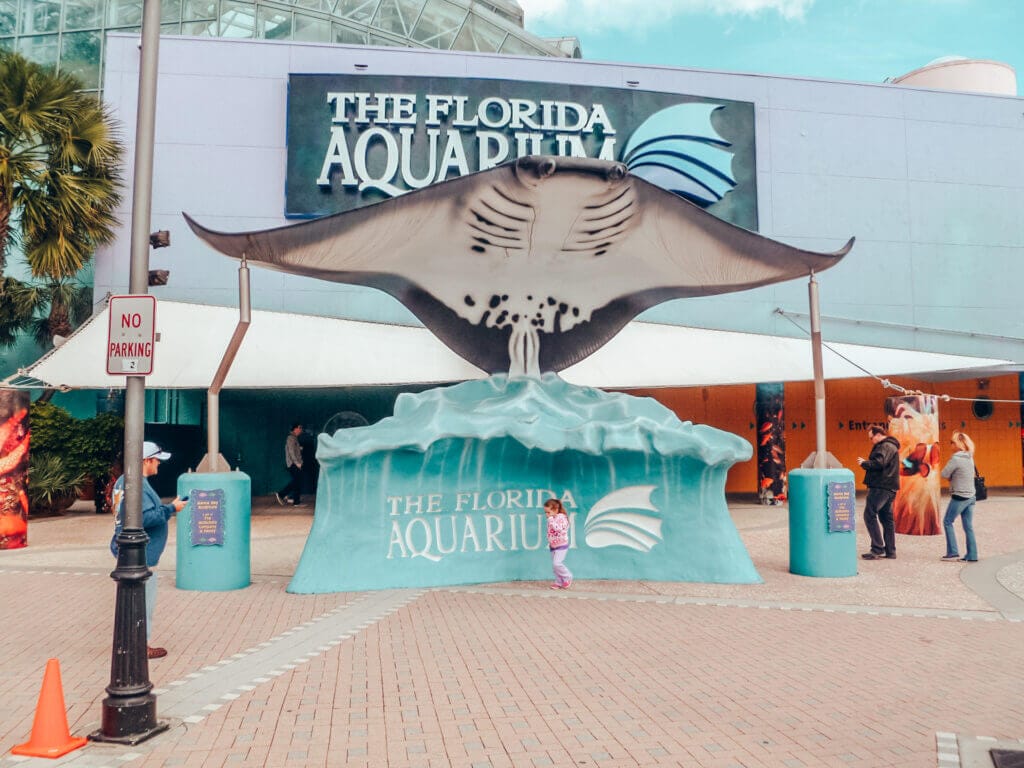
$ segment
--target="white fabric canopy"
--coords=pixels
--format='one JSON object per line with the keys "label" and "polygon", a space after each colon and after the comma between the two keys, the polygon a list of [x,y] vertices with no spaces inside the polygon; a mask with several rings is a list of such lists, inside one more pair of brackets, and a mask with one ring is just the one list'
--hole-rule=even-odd
{"label": "white fabric canopy", "polygon": [[[253,310],[251,324],[224,384],[225,388],[327,387],[434,383],[483,378],[483,371],[458,357],[424,328]],[[596,353],[561,373],[571,383],[609,388],[682,386],[811,380],[813,375],[809,340],[710,330],[634,321]],[[153,374],[147,377],[147,387],[163,389],[208,389],[239,318],[237,308],[159,301],[156,313],[156,327],[160,337],[155,349]],[[95,315],[62,344],[7,381],[21,386],[31,381],[55,388],[100,389],[125,387],[126,377],[106,374],[107,308]],[[835,350],[862,367],[863,371],[827,348],[824,352],[825,378],[848,378],[868,375],[921,374],[998,367],[1010,361],[834,343]]]}

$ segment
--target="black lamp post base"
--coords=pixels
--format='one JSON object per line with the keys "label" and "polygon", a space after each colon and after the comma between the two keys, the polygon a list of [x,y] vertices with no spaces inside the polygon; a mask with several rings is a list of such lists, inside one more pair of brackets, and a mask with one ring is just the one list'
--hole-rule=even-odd
{"label": "black lamp post base", "polygon": [[101,728],[87,736],[91,741],[129,745],[135,745],[151,738],[169,729],[170,725],[165,721],[156,721],[156,696],[148,695],[142,701],[131,704],[118,704],[107,699],[103,701],[102,721]]}
{"label": "black lamp post base", "polygon": [[117,567],[111,575],[117,582],[114,625],[114,636],[111,660],[111,684],[106,688],[107,696],[102,703],[101,728],[88,736],[92,741],[134,745],[146,740],[168,729],[170,725],[156,721],[156,698],[148,675],[145,582],[152,575],[146,563],[146,547],[148,537],[144,530],[124,528],[117,537],[118,551]]}

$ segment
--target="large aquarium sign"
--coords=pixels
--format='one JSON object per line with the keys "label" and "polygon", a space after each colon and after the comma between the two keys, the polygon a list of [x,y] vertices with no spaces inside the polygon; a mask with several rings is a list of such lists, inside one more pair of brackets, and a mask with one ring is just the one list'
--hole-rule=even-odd
{"label": "large aquarium sign", "polygon": [[624,162],[633,174],[686,198],[719,217],[750,230],[757,230],[754,108],[753,103],[633,90],[533,82],[456,78],[290,74],[287,111],[288,159],[285,214],[290,217],[317,217],[356,208],[449,179],[488,169],[521,156],[540,155],[583,157]]}

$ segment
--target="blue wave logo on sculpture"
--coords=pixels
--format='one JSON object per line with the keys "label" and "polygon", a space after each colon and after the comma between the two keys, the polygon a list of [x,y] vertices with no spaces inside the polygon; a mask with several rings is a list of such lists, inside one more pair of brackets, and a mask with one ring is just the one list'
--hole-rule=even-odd
{"label": "blue wave logo on sculpture", "polygon": [[737,185],[732,175],[732,153],[729,149],[732,145],[718,134],[711,122],[711,115],[725,105],[701,103],[684,103],[661,110],[644,121],[631,136],[624,148],[621,158],[631,173],[655,185],[679,195],[704,208],[719,201]]}
{"label": "blue wave logo on sculpture", "polygon": [[593,505],[588,513],[584,526],[584,540],[589,547],[600,548],[618,545],[628,547],[646,553],[662,540],[661,528],[662,522],[661,518],[649,513],[657,513],[658,509],[652,503],[650,497],[656,485],[640,485],[622,488],[608,494]]}

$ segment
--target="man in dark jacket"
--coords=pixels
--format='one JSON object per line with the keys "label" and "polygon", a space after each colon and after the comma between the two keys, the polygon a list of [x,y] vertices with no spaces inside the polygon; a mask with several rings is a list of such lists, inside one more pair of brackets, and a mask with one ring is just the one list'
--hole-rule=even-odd
{"label": "man in dark jacket", "polygon": [[867,430],[873,447],[868,458],[858,457],[858,463],[865,471],[864,483],[868,489],[864,516],[864,520],[871,542],[870,551],[861,555],[865,560],[895,559],[895,532],[893,512],[893,503],[900,486],[899,471],[899,442],[882,427],[873,425]]}

